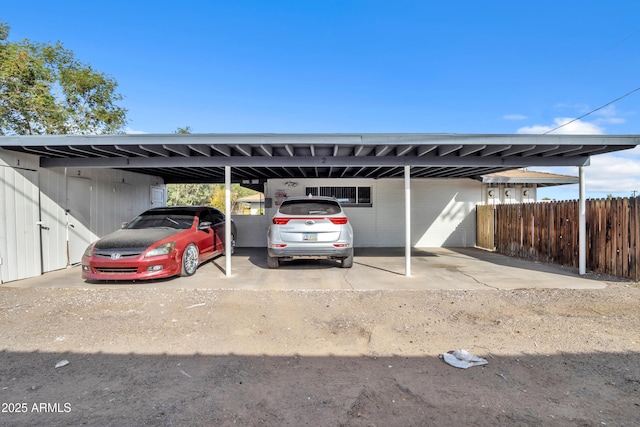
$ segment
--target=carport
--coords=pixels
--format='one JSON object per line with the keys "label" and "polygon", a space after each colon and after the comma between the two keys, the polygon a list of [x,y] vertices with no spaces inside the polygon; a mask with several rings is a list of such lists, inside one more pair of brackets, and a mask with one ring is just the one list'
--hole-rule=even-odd
{"label": "carport", "polygon": [[[404,178],[405,276],[411,276],[410,206],[411,178],[469,178],[479,180],[482,175],[525,167],[575,166],[579,169],[580,231],[580,274],[586,274],[585,169],[593,155],[634,148],[640,144],[640,137],[617,135],[499,135],[412,134],[200,134],[72,135],[20,136],[0,137],[0,148],[38,155],[41,168],[98,168],[119,169],[161,177],[165,183],[224,183],[226,187],[226,211],[230,212],[230,188],[232,181],[260,191],[267,178]],[[226,247],[226,275],[231,276],[230,247]],[[230,245],[230,227],[228,223],[226,244]]]}

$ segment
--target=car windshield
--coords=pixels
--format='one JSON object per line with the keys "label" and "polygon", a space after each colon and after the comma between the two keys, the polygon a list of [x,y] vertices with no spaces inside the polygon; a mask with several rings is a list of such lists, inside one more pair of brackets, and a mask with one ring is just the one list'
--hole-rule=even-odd
{"label": "car windshield", "polygon": [[180,211],[175,212],[167,211],[160,211],[158,212],[147,212],[140,215],[127,225],[127,229],[167,228],[176,229],[189,229],[193,224],[195,213]]}
{"label": "car windshield", "polygon": [[280,213],[287,215],[328,215],[337,214],[341,212],[340,206],[337,202],[329,200],[291,200],[283,202],[279,210]]}

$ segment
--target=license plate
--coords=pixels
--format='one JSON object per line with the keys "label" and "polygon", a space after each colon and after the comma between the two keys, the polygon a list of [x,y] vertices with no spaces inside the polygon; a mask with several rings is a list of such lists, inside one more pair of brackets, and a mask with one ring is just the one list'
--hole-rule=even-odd
{"label": "license plate", "polygon": [[317,241],[317,233],[303,233],[303,241]]}

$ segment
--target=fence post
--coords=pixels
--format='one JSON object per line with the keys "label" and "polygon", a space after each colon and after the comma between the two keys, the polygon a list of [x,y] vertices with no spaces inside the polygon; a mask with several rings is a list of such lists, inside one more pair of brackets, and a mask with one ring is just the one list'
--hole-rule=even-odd
{"label": "fence post", "polygon": [[579,169],[579,275],[586,275],[586,211],[585,188],[584,166],[580,166]]}

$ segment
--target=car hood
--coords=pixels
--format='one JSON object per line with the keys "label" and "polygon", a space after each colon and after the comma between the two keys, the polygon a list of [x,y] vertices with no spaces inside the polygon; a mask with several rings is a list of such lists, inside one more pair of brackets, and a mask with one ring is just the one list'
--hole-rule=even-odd
{"label": "car hood", "polygon": [[146,248],[161,240],[185,230],[165,229],[121,229],[104,237],[96,242],[94,246],[95,249],[114,249],[137,248]]}

